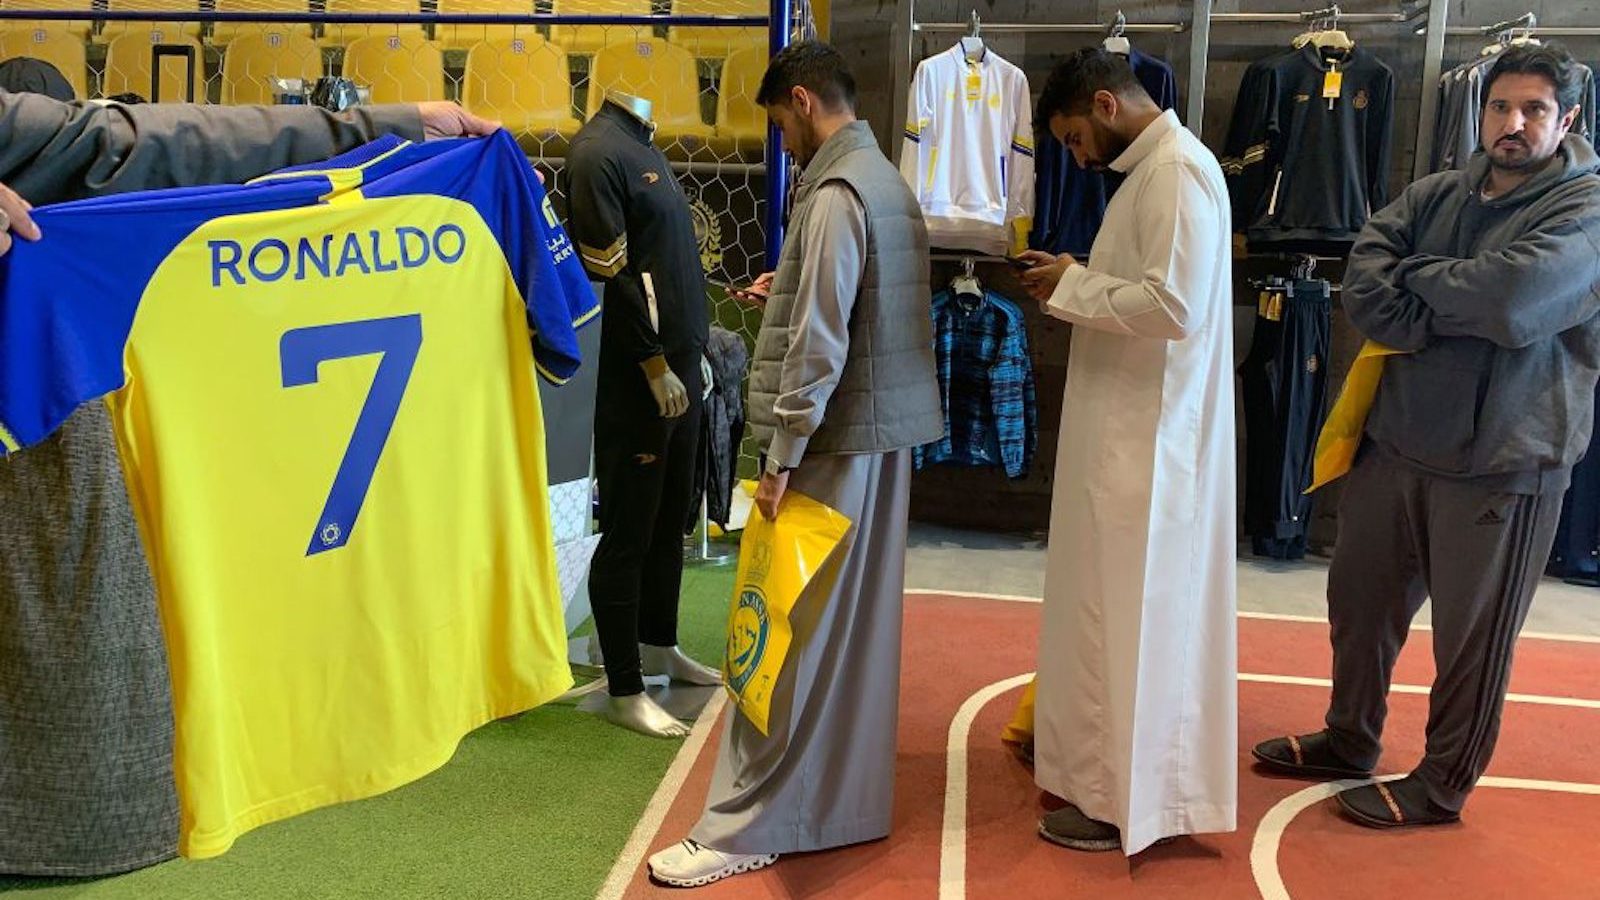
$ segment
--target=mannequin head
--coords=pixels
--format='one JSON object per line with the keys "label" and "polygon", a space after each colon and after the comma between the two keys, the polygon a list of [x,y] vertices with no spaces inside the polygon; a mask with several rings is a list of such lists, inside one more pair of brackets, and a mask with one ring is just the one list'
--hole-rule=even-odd
{"label": "mannequin head", "polygon": [[1127,58],[1099,47],[1088,47],[1074,52],[1055,67],[1045,85],[1038,104],[1035,121],[1046,125],[1055,139],[1067,147],[1082,168],[1105,170],[1162,112],[1139,82]]}
{"label": "mannequin head", "polygon": [[825,142],[842,128],[855,121],[856,84],[840,53],[830,45],[816,41],[804,41],[790,45],[773,58],[763,78],[756,101],[767,110],[770,119],[782,132],[785,147],[803,167],[809,162]]}

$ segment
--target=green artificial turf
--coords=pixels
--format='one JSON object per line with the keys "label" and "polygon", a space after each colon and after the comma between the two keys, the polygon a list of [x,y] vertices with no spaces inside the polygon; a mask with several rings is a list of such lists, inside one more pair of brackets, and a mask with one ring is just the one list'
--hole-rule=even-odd
{"label": "green artificial turf", "polygon": [[[608,725],[569,706],[549,705],[517,717],[492,723],[467,736],[449,764],[425,778],[379,797],[319,810],[257,829],[241,838],[227,855],[201,862],[178,860],[123,876],[87,880],[0,878],[0,891],[30,898],[143,898],[211,900],[269,898],[590,898],[595,895],[681,744],[643,737]],[[680,612],[680,643],[689,654],[712,665],[720,663],[734,568],[726,567],[687,570]]]}

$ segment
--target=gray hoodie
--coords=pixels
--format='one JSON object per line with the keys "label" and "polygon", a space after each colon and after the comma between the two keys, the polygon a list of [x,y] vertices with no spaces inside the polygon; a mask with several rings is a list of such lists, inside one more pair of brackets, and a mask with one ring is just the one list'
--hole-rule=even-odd
{"label": "gray hoodie", "polygon": [[1380,446],[1406,463],[1435,474],[1483,481],[1510,491],[1527,492],[1564,482],[1589,443],[1600,358],[1600,178],[1600,159],[1587,139],[1569,135],[1549,165],[1514,192],[1486,201],[1479,192],[1490,167],[1486,155],[1477,153],[1466,170],[1439,173],[1415,182],[1368,223],[1352,250],[1344,284],[1344,304],[1353,324],[1370,339],[1410,353],[1389,358],[1365,430]]}

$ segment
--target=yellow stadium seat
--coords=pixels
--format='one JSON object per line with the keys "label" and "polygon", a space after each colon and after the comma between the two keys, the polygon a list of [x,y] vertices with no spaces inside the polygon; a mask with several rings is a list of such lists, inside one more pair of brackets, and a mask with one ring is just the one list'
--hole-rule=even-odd
{"label": "yellow stadium seat", "polygon": [[[345,46],[364,37],[397,35],[404,36],[426,37],[425,27],[419,23],[409,24],[379,23],[363,24],[329,24],[324,24],[322,43],[328,45]],[[331,14],[418,14],[421,10],[417,0],[326,0],[325,11]]]}
{"label": "yellow stadium seat", "polygon": [[727,58],[722,68],[715,133],[712,145],[719,158],[728,158],[736,155],[750,161],[757,161],[763,155],[768,131],[768,116],[755,100],[769,60],[768,51],[752,48],[737,52]]}
{"label": "yellow stadium seat", "polygon": [[[0,29],[21,31],[42,29],[75,35],[81,39],[88,35],[94,23],[89,20],[7,20],[0,23]],[[92,0],[0,0],[0,7],[20,10],[87,11],[92,9]]]}
{"label": "yellow stadium seat", "polygon": [[272,78],[313,81],[324,74],[320,47],[309,37],[303,34],[269,31],[261,33],[241,33],[232,40],[224,56],[222,72],[222,102],[229,104],[270,104],[275,102]]}
{"label": "yellow stadium seat", "polygon": [[[669,29],[668,38],[671,42],[687,48],[698,58],[721,58],[748,49],[768,50],[768,34],[766,29],[757,27],[741,28],[706,26],[674,26]],[[766,0],[673,0],[673,14],[683,16],[766,16],[769,12]]]}
{"label": "yellow stadium seat", "polygon": [[587,109],[590,117],[598,110],[607,91],[615,90],[650,100],[653,107],[652,114],[657,126],[656,141],[672,158],[683,159],[699,155],[708,145],[714,131],[702,119],[697,62],[687,50],[659,39],[607,47],[596,54],[590,74]]}
{"label": "yellow stadium seat", "polygon": [[[269,33],[290,34],[311,38],[314,33],[311,23],[260,22],[218,22],[213,25],[211,40],[218,44],[230,44],[236,37],[247,34],[260,35]],[[309,11],[307,0],[215,0],[216,12],[239,13],[262,12],[280,13]]]}
{"label": "yellow stadium seat", "polygon": [[419,102],[445,99],[445,71],[443,53],[437,44],[418,34],[367,36],[352,42],[344,53],[343,76],[371,89],[371,103]]}
{"label": "yellow stadium seat", "polygon": [[[103,31],[104,38],[108,43],[118,35],[127,32],[148,33],[152,31],[169,32],[197,38],[201,35],[201,23],[197,20],[190,22],[106,21]],[[108,0],[107,9],[113,12],[140,11],[166,11],[197,12],[199,8],[198,0]],[[146,84],[144,90],[137,93],[147,94],[150,86]]]}
{"label": "yellow stadium seat", "polygon": [[85,44],[80,36],[46,27],[31,28],[10,28],[0,32],[0,60],[22,57],[29,57],[49,63],[58,69],[72,88],[77,99],[87,99],[87,65]]}
{"label": "yellow stadium seat", "polygon": [[[436,37],[447,47],[458,49],[469,48],[480,42],[508,40],[518,38],[543,40],[535,26],[441,24],[436,27]],[[536,12],[533,0],[438,0],[439,13],[468,14],[531,15]]]}
{"label": "yellow stadium seat", "polygon": [[574,115],[566,52],[539,37],[490,40],[476,44],[467,56],[462,100],[465,107],[475,114],[502,123],[533,156],[555,156],[582,124]]}
{"label": "yellow stadium seat", "polygon": [[[650,27],[617,25],[552,25],[550,39],[571,54],[593,54],[610,45],[625,43],[630,44],[653,37],[655,32]],[[559,15],[649,15],[653,12],[650,0],[553,0],[552,13]]]}
{"label": "yellow stadium seat", "polygon": [[202,46],[196,38],[176,32],[167,32],[153,28],[146,31],[124,31],[108,43],[102,92],[106,97],[129,92],[154,101],[152,89],[153,46],[157,44],[187,46],[195,52],[193,69],[183,57],[163,57],[161,65],[160,102],[167,103],[189,102],[189,88],[193,87],[195,103],[206,103],[205,60]]}

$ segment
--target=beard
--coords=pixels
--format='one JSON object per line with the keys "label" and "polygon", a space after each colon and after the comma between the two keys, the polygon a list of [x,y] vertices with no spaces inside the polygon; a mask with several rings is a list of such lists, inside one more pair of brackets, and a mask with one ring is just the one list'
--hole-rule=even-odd
{"label": "beard", "polygon": [[1524,137],[1508,136],[1498,140],[1489,149],[1487,154],[1493,167],[1505,172],[1521,172],[1542,164],[1548,157],[1538,157]]}
{"label": "beard", "polygon": [[1122,138],[1108,127],[1091,118],[1090,125],[1096,149],[1095,155],[1086,155],[1085,168],[1099,172],[1107,171],[1111,163],[1126,151],[1131,142]]}

